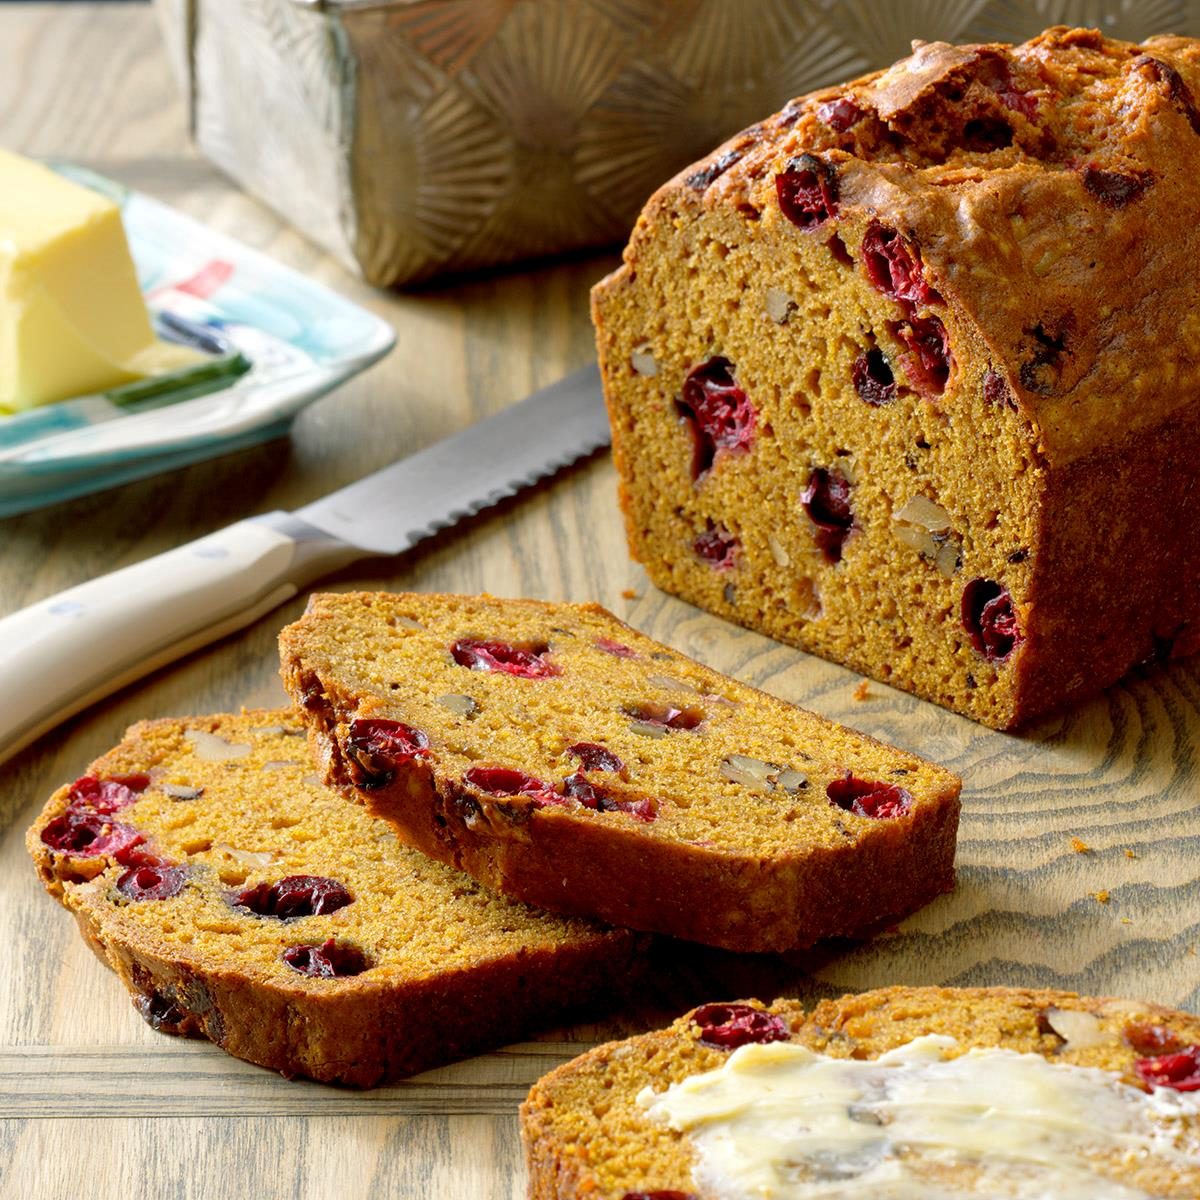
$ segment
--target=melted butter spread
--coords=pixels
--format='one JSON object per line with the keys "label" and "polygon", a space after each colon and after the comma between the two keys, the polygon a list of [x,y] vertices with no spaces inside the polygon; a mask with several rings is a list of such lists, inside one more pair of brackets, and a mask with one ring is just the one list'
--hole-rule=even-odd
{"label": "melted butter spread", "polygon": [[1099,1166],[1135,1165],[1149,1158],[1170,1161],[1180,1172],[1200,1169],[1200,1093],[1142,1092],[1108,1071],[1049,1062],[1040,1056],[999,1049],[974,1049],[952,1059],[945,1056],[956,1044],[953,1038],[930,1034],[872,1060],[835,1059],[792,1043],[750,1044],[735,1051],[720,1069],[691,1077],[659,1094],[647,1088],[637,1097],[651,1118],[687,1134],[697,1153],[695,1176],[705,1195],[727,1200],[807,1200],[818,1197],[872,1200],[956,1200],[961,1197],[1013,1198],[1017,1200],[1144,1200],[1152,1194],[1117,1181]]}

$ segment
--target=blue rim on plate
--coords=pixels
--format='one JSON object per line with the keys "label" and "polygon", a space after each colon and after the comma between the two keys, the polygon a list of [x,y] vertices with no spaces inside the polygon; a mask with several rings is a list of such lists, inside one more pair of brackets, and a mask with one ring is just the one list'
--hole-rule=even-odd
{"label": "blue rim on plate", "polygon": [[394,345],[395,333],[386,322],[304,276],[142,194],[77,166],[53,163],[54,170],[119,202],[140,284],[159,334],[200,346],[214,356],[202,369],[0,417],[0,517],[14,515],[239,449],[286,434],[296,415],[306,406],[383,357]]}

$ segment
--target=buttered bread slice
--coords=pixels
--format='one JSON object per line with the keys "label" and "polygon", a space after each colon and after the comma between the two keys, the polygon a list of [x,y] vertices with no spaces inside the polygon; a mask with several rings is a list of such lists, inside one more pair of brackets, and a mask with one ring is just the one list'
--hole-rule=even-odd
{"label": "buttered bread slice", "polygon": [[1150,1003],[1053,991],[897,987],[822,1002],[810,1011],[795,1001],[706,1004],[683,1017],[669,1029],[596,1048],[538,1081],[521,1111],[532,1200],[745,1200],[748,1196],[811,1200],[1191,1200],[1200,1192],[1200,1018]]}
{"label": "buttered bread slice", "polygon": [[476,596],[366,594],[314,595],[304,617],[281,633],[283,680],[314,732],[327,782],[394,825],[405,842],[512,897],[549,909],[742,950],[788,950],[834,935],[859,935],[917,908],[951,886],[960,782],[952,773],[725,677],[642,635],[599,607]]}

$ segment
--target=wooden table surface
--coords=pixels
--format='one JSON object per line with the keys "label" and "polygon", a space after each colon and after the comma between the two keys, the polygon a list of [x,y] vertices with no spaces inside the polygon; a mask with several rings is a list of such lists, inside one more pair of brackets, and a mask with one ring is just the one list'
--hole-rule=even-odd
{"label": "wooden table surface", "polygon": [[[965,777],[958,889],[867,946],[826,946],[783,962],[677,949],[665,953],[646,1001],[600,1025],[578,1025],[366,1095],[292,1082],[229,1058],[213,1046],[157,1035],[136,1016],[124,991],[84,946],[67,915],[42,893],[23,851],[23,831],[44,799],[141,718],[281,703],[274,635],[303,609],[301,598],[236,636],[128,688],[44,738],[0,770],[0,1200],[34,1197],[418,1197],[489,1200],[525,1195],[515,1108],[533,1078],[595,1040],[650,1027],[700,999],[796,992],[807,998],[894,983],[1053,985],[1200,1007],[1197,765],[1200,675],[1194,662],[1152,670],[1020,738],[994,733],[874,683],[859,701],[857,676],[696,611],[653,590],[627,556],[605,455],[399,558],[345,571],[331,587],[467,591],[600,601],[637,626],[719,669],[950,765]],[[592,351],[586,290],[616,259],[605,255],[400,296],[372,292],[235,188],[188,149],[181,105],[148,7],[0,4],[0,145],[77,160],[145,190],[334,287],[394,322],[399,344],[388,360],[304,413],[289,440],[0,523],[0,615],[105,571],[163,551],[252,513],[296,506],[460,428],[587,361]]]}

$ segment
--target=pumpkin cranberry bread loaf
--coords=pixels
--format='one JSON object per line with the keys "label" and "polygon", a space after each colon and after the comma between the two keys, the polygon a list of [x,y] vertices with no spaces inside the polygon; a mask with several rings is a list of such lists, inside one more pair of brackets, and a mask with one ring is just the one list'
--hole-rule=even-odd
{"label": "pumpkin cranberry bread loaf", "polygon": [[1000,728],[1012,727],[1112,683],[1136,663],[1200,648],[1200,274],[1200,225],[1191,219],[1200,186],[1200,42],[1169,36],[1134,45],[1058,27],[1021,46],[921,44],[894,68],[795,100],[659,189],[638,221],[621,268],[594,289],[593,308],[630,546],[657,585],[719,614]]}
{"label": "pumpkin cranberry bread loaf", "polygon": [[796,1002],[703,1005],[661,1032],[597,1047],[535,1083],[521,1113],[532,1200],[746,1200],[752,1197],[918,1200],[1143,1200],[1153,1196],[1195,1200],[1200,1183],[1200,1018],[1151,1004],[1053,991],[994,989],[891,988],[819,1003],[810,1013]]}
{"label": "pumpkin cranberry bread loaf", "polygon": [[644,947],[637,935],[543,914],[488,892],[472,880],[400,845],[388,827],[323,789],[307,765],[304,733],[290,712],[252,712],[241,715],[143,722],[83,777],[56,793],[28,834],[28,846],[47,889],[73,912],[88,943],[121,976],[143,1018],[162,1032],[206,1036],[234,1056],[290,1074],[366,1088],[504,1042],[604,993],[639,965]]}
{"label": "pumpkin cranberry bread loaf", "polygon": [[328,782],[396,826],[404,841],[504,893],[544,907],[742,950],[786,950],[829,936],[861,934],[920,906],[951,885],[960,782],[949,772],[728,679],[639,634],[597,606],[438,595],[342,594],[312,596],[306,616],[283,631],[280,642],[284,683],[312,725]]}

